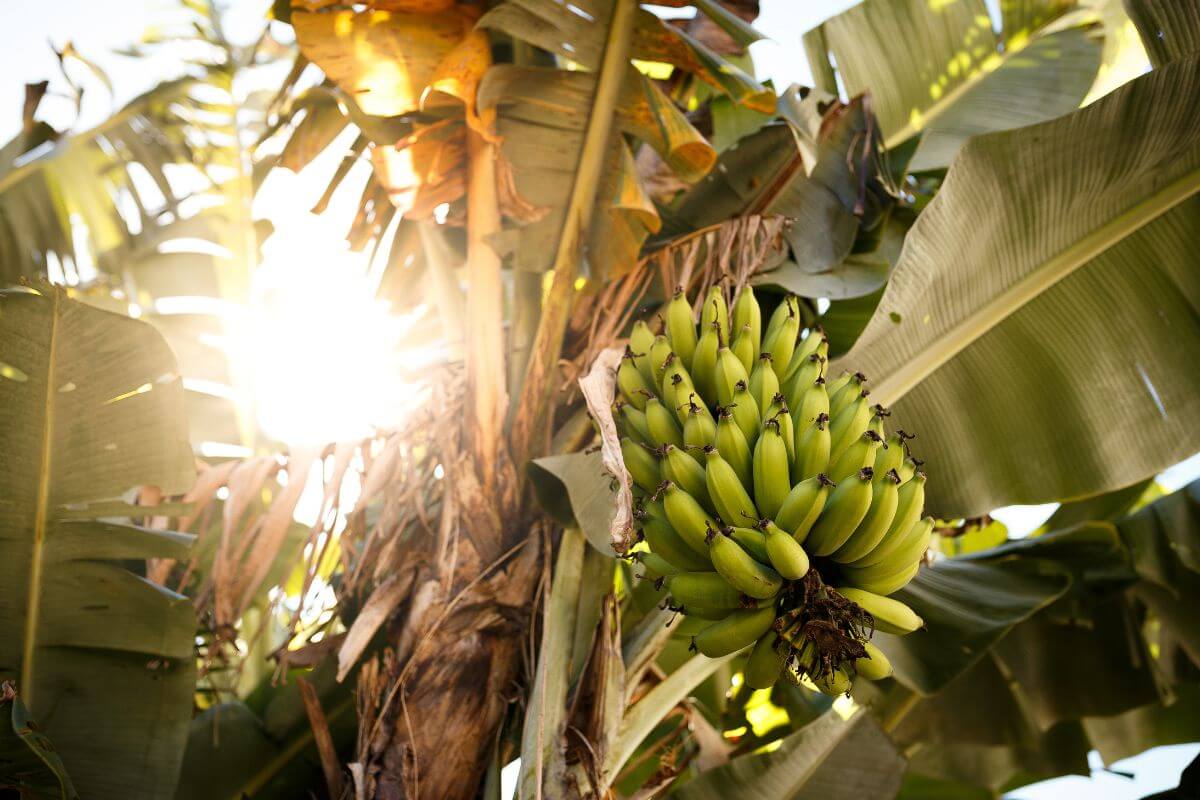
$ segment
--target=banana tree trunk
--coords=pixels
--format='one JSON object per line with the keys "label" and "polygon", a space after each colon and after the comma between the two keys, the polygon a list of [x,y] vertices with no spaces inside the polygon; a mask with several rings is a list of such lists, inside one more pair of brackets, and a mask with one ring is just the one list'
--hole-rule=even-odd
{"label": "banana tree trunk", "polygon": [[429,608],[415,634],[420,644],[405,669],[407,676],[399,685],[385,727],[391,731],[391,740],[385,744],[374,797],[383,800],[403,798],[474,798],[482,781],[508,704],[519,696],[522,647],[526,641],[529,604],[536,583],[538,560],[537,543],[531,543],[532,556],[518,555],[512,566],[469,590],[452,609],[441,602]]}

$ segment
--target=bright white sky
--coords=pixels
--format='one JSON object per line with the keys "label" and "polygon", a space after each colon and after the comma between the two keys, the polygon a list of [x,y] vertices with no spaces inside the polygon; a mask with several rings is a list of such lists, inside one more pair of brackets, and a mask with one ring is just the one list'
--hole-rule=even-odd
{"label": "bright white sky", "polygon": [[[111,102],[93,80],[86,83],[91,89],[76,129],[87,128],[103,120],[108,112],[161,80],[177,76],[182,67],[164,52],[147,61],[134,61],[111,53],[148,26],[164,24],[179,14],[172,0],[61,0],[38,3],[7,1],[0,33],[0,74],[7,76],[0,84],[0,142],[8,140],[19,128],[24,84],[48,78],[61,90],[58,65],[49,45],[60,47],[68,41],[107,72],[116,88],[116,99]],[[1136,776],[1133,780],[1098,771],[1090,779],[1074,777],[1060,779],[1025,788],[1011,794],[1011,800],[1138,800],[1145,795],[1175,786],[1181,769],[1200,751],[1200,745],[1186,745],[1156,750],[1113,766]],[[811,81],[801,42],[802,33],[827,18],[855,4],[856,0],[762,0],[762,13],[756,25],[773,39],[755,44],[753,51],[760,77],[773,79],[777,87]],[[232,4],[236,10],[227,24],[230,35],[240,40],[253,38],[268,2],[239,0]],[[1015,533],[1023,534],[1038,526],[1053,507],[1024,507],[1004,510],[999,514]],[[43,118],[60,128],[71,123],[74,113],[71,101],[54,97],[45,101]],[[1200,475],[1200,457],[1196,457],[1167,473],[1165,482],[1175,489]],[[87,77],[76,70],[77,78]]]}

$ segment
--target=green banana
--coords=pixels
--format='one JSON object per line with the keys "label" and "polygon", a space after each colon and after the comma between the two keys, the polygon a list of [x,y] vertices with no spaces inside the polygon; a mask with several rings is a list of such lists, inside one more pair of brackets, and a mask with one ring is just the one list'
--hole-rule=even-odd
{"label": "green banana", "polygon": [[859,395],[857,399],[839,411],[831,414],[830,431],[831,444],[830,449],[830,460],[836,460],[848,446],[861,437],[867,430],[872,414],[870,404],[865,395]]}
{"label": "green banana", "polygon": [[705,469],[690,455],[681,449],[668,444],[662,450],[661,470],[663,478],[671,481],[697,500],[707,511],[715,511],[707,488]]}
{"label": "green banana", "polygon": [[755,690],[771,688],[778,680],[784,665],[784,658],[774,649],[779,638],[774,632],[769,631],[759,638],[748,658],[743,673],[745,684]]}
{"label": "green banana", "polygon": [[[833,481],[839,482],[856,473],[864,467],[873,466],[875,462],[877,453],[882,445],[882,440],[876,432],[868,429],[855,442],[851,443],[829,467],[828,474]],[[646,413],[649,419],[649,409]]]}
{"label": "green banana", "polygon": [[700,325],[702,329],[707,329],[715,323],[722,343],[728,343],[730,339],[730,329],[728,309],[724,293],[720,286],[714,285],[710,289],[702,308]]}
{"label": "green banana", "polygon": [[795,450],[796,454],[794,476],[802,482],[826,471],[829,467],[829,456],[831,444],[831,436],[828,427],[828,417],[822,412],[809,427],[798,434]]}
{"label": "green banana", "polygon": [[786,319],[799,312],[794,295],[787,295],[776,307],[768,321],[767,327],[763,332],[762,337],[764,342],[769,338],[773,337]]}
{"label": "green banana", "polygon": [[765,414],[774,397],[780,390],[779,381],[770,364],[770,353],[762,353],[750,374],[748,385],[750,393],[754,398],[760,410]]}
{"label": "green banana", "polygon": [[755,358],[761,350],[762,332],[762,322],[761,309],[751,286],[746,285],[741,290],[731,310],[731,328],[736,331],[741,331],[747,334],[752,345],[752,353]]}
{"label": "green banana", "polygon": [[817,354],[812,354],[801,362],[793,373],[780,381],[790,407],[798,409],[803,399],[803,394],[822,376],[824,369],[824,362]]}
{"label": "green banana", "polygon": [[[689,618],[707,621],[718,621],[724,619],[737,609],[731,608],[717,608],[706,606],[692,604],[690,605],[680,605],[679,610]],[[689,635],[693,635],[704,628],[700,628]]]}
{"label": "green banana", "polygon": [[646,322],[641,319],[634,323],[630,337],[629,348],[633,353],[635,363],[648,385],[654,386],[653,370],[651,364],[650,351],[653,344],[655,335]]}
{"label": "green banana", "polygon": [[724,406],[732,411],[735,421],[745,437],[748,443],[752,448],[757,439],[762,420],[758,405],[749,391],[746,384],[742,383],[736,387],[731,403]]}
{"label": "green banana", "polygon": [[638,562],[642,564],[645,570],[644,574],[638,577],[652,580],[673,575],[681,571],[660,555],[649,551],[641,551],[636,553]]}
{"label": "green banana", "polygon": [[731,586],[752,598],[766,600],[774,597],[782,586],[782,578],[775,570],[758,562],[751,556],[731,537],[710,528],[708,537],[709,541],[709,555],[715,569]]}
{"label": "green banana", "polygon": [[728,347],[722,347],[718,351],[714,374],[714,380],[717,402],[723,406],[731,403],[738,384],[748,385],[749,377],[746,370],[738,356]]}
{"label": "green banana", "polygon": [[774,608],[768,605],[767,607],[734,612],[724,619],[711,624],[695,636],[694,643],[697,650],[702,654],[711,658],[718,658],[741,650],[753,644],[771,628],[775,615]]}
{"label": "green banana", "polygon": [[734,469],[722,456],[717,447],[709,446],[704,449],[705,457],[705,480],[708,493],[716,512],[727,525],[736,526],[757,520],[759,516],[756,506]]}
{"label": "green banana", "polygon": [[817,326],[808,330],[802,338],[800,344],[797,348],[797,353],[801,359],[807,358],[811,355],[815,354],[824,359],[826,356],[828,345],[828,340],[820,326]]}
{"label": "green banana", "polygon": [[775,370],[778,377],[784,374],[795,350],[800,326],[800,318],[797,305],[793,304],[789,308],[789,314],[780,324],[776,330],[766,335],[763,342],[763,349],[772,355],[772,366]]}
{"label": "green banana", "polygon": [[672,352],[668,357],[664,367],[661,397],[664,404],[675,412],[678,420],[682,424],[686,419],[686,407],[690,397],[697,394],[691,380],[690,375],[682,365],[677,355]]}
{"label": "green banana", "polygon": [[804,542],[813,526],[823,511],[830,489],[834,484],[823,475],[818,474],[795,485],[791,490],[776,515],[775,521],[778,526],[789,533],[800,543]]}
{"label": "green banana", "polygon": [[683,426],[683,443],[689,454],[699,462],[703,460],[699,450],[714,443],[716,435],[716,424],[707,406],[690,401],[687,405],[687,414]]}
{"label": "green banana", "polygon": [[907,536],[920,518],[924,505],[924,488],[926,480],[924,473],[920,473],[912,479],[899,487],[896,510],[891,523],[877,545],[856,559],[848,559],[855,567],[865,567],[887,561],[905,545]]}
{"label": "green banana", "polygon": [[869,512],[872,496],[872,481],[873,473],[870,468],[863,468],[859,474],[839,483],[831,493],[823,512],[810,532],[805,544],[806,548],[812,555],[827,556],[843,545]]}
{"label": "green banana", "polygon": [[919,471],[922,462],[909,455],[897,469],[898,474],[899,474],[903,485],[912,479]]}
{"label": "green banana", "polygon": [[832,554],[833,559],[840,562],[852,562],[873,550],[889,531],[897,510],[899,490],[899,478],[893,469],[883,480],[877,480],[873,482],[871,504],[867,514],[845,543]]}
{"label": "green banana", "polygon": [[804,430],[823,414],[828,418],[828,395],[823,378],[817,378],[801,395],[799,407],[792,405],[794,426],[798,432]]}
{"label": "green banana", "polygon": [[740,329],[735,329],[735,334],[731,343],[730,348],[743,366],[743,370],[748,373],[753,369],[755,360],[758,354],[756,350],[757,344],[753,341],[748,325]]}
{"label": "green banana", "polygon": [[662,387],[667,364],[673,353],[669,340],[665,336],[660,334],[654,338],[649,351],[652,385],[656,387]]}
{"label": "green banana", "polygon": [[654,493],[662,480],[662,472],[658,457],[644,445],[635,442],[627,436],[621,439],[622,456],[626,467],[635,485],[648,493]]}
{"label": "green banana", "polygon": [[697,344],[697,335],[692,309],[684,294],[682,285],[676,291],[672,299],[667,305],[665,313],[665,329],[672,348],[681,360],[684,369],[690,369]]}
{"label": "green banana", "polygon": [[698,341],[690,370],[692,380],[702,398],[708,403],[715,403],[718,399],[716,392],[716,367],[718,354],[721,346],[721,339],[717,326],[713,325],[705,328]]}
{"label": "green banana", "polygon": [[803,577],[808,572],[810,565],[808,557],[803,547],[789,534],[768,520],[765,527],[766,550],[771,565],[784,579],[795,580]]}
{"label": "green banana", "polygon": [[741,593],[730,585],[727,581],[716,572],[706,571],[682,571],[671,576],[667,583],[670,594],[676,603],[689,607],[693,605],[717,609],[737,609],[743,607],[744,599]]}
{"label": "green banana", "polygon": [[655,514],[644,510],[635,515],[645,540],[653,552],[657,553],[680,570],[711,570],[711,564],[706,555],[700,555],[690,548],[678,535],[666,520],[660,507]]}
{"label": "green banana", "polygon": [[873,466],[876,480],[881,480],[889,471],[898,469],[905,458],[904,440],[900,433],[890,435],[886,438],[882,447],[876,454],[875,462]]}
{"label": "green banana", "polygon": [[[845,566],[842,571],[856,576],[855,584],[867,586],[859,582],[864,581],[886,585],[892,582],[892,578],[899,577],[910,566],[921,563],[928,548],[932,534],[933,520],[930,516],[916,522],[903,536],[896,537],[900,542],[883,558],[871,564],[856,563]],[[891,592],[881,592],[887,594]]]}
{"label": "green banana", "polygon": [[889,595],[906,586],[917,574],[923,562],[918,560],[909,566],[902,566],[892,572],[885,573],[878,567],[855,568],[846,566],[843,570],[843,576],[853,586],[881,595]]}
{"label": "green banana", "polygon": [[666,407],[658,397],[652,397],[647,402],[644,412],[652,443],[657,447],[666,444],[671,444],[677,447],[682,447],[683,443],[682,432],[674,412]]}
{"label": "green banana", "polygon": [[827,388],[830,396],[831,397],[847,384],[854,376],[854,374],[844,369],[837,378],[830,382]]}
{"label": "green banana", "polygon": [[660,486],[658,491],[662,498],[663,508],[668,521],[674,530],[693,551],[708,557],[707,531],[713,528],[715,524],[713,520],[705,511],[698,501],[671,481],[664,481]]}
{"label": "green banana", "polygon": [[757,561],[770,567],[771,563],[766,544],[766,538],[763,533],[755,529],[735,526],[723,529],[723,533],[731,537]]}
{"label": "green banana", "polygon": [[767,410],[763,415],[763,419],[773,419],[779,422],[779,429],[787,450],[789,465],[794,467],[795,461],[795,435],[793,421],[784,397],[781,393],[777,393],[773,396],[772,401]]}
{"label": "green banana", "polygon": [[633,352],[627,347],[617,372],[617,385],[626,401],[631,404],[639,410],[644,411],[648,397],[652,395],[651,388],[636,365]]}
{"label": "green banana", "polygon": [[851,687],[851,679],[841,667],[836,667],[829,674],[813,679],[814,685],[823,693],[832,697],[846,695]]}
{"label": "green banana", "polygon": [[644,412],[640,411],[632,405],[618,399],[616,405],[621,424],[622,433],[626,436],[644,444],[650,444],[652,439]]}
{"label": "green banana", "polygon": [[905,604],[897,600],[853,587],[836,587],[836,591],[859,606],[873,617],[875,629],[881,632],[901,635],[914,632],[924,626],[924,620]]}
{"label": "green banana", "polygon": [[875,645],[869,641],[863,643],[868,655],[855,659],[855,671],[857,675],[870,680],[877,681],[892,676],[893,668],[890,661],[882,651]]}
{"label": "green banana", "polygon": [[769,419],[764,424],[753,454],[753,470],[754,498],[759,510],[765,517],[774,518],[791,489],[790,468],[786,445],[780,431],[780,422],[776,419]]}
{"label": "green banana", "polygon": [[849,379],[837,391],[830,394],[830,411],[831,417],[836,417],[837,413],[848,406],[864,393],[866,377],[861,373],[857,372],[850,375]]}
{"label": "green banana", "polygon": [[717,422],[714,444],[723,457],[735,471],[746,491],[753,491],[752,474],[752,453],[744,435],[736,423],[730,410],[722,408],[719,412],[719,418]]}
{"label": "green banana", "polygon": [[714,623],[704,618],[685,615],[671,634],[672,638],[681,639],[692,639]]}

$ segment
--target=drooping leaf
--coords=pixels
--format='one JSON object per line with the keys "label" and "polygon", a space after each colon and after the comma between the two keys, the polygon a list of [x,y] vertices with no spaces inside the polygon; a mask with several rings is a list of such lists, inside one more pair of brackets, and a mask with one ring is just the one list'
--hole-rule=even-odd
{"label": "drooping leaf", "polygon": [[1177,61],[1125,86],[1077,113],[1029,128],[977,137],[964,148],[940,191],[909,232],[901,258],[873,320],[843,362],[873,378],[873,398],[892,407],[897,424],[922,436],[918,450],[931,472],[929,507],[941,517],[971,516],[1011,503],[1036,503],[1092,495],[1136,482],[1200,449],[1200,433],[1189,421],[1200,409],[1200,381],[1191,365],[1200,347],[1200,328],[1195,311],[1200,289],[1190,256],[1200,245],[1200,229],[1191,223],[1200,209],[1192,195],[1200,188],[1200,130],[1193,124],[1200,96],[1200,61]]}
{"label": "drooping leaf", "polygon": [[3,715],[0,726],[0,789],[18,790],[20,796],[57,797],[61,800],[76,800],[78,796],[60,756],[48,738],[41,732],[11,683],[5,681],[0,687],[0,711]]}
{"label": "drooping leaf", "polygon": [[593,547],[606,555],[613,555],[610,533],[610,526],[614,513],[616,493],[613,486],[613,479],[604,469],[599,451],[588,453],[576,453],[543,457],[532,462],[530,466],[534,489],[543,507],[549,511],[560,524],[577,524]]}
{"label": "drooping leaf", "polygon": [[[480,88],[479,107],[497,114],[502,156],[511,164],[514,192],[520,199],[520,205],[529,209],[496,245],[502,253],[512,252],[517,270],[538,272],[550,269],[581,151],[596,82],[593,74],[554,69],[497,65],[488,72]],[[647,236],[659,230],[659,217],[634,170],[631,154],[620,137],[613,136],[605,156],[606,165],[597,193],[597,202],[609,212],[596,214],[588,229],[587,263],[594,278],[617,277],[631,269]],[[618,103],[617,126],[653,147],[676,173],[687,180],[696,180],[710,169],[716,157],[711,147],[661,91],[635,69],[627,69]]]}
{"label": "drooping leaf", "polygon": [[1101,47],[1091,31],[1092,17],[1081,12],[1062,16],[1066,5],[1055,0],[1005,5],[1002,31],[995,33],[984,0],[955,0],[936,4],[921,0],[869,0],[829,20],[805,36],[806,51],[829,71],[826,52],[830,53],[849,95],[870,92],[888,147],[895,147],[920,133],[924,134],[910,167],[915,171],[947,167],[965,140],[973,135],[1036,123],[1076,109],[1087,94],[1100,65]]}
{"label": "drooping leaf", "polygon": [[183,413],[183,395],[173,356],[159,335],[145,323],[94,309],[66,298],[60,289],[49,289],[45,294],[23,291],[0,294],[0,360],[6,367],[0,380],[0,483],[5,500],[0,509],[0,677],[16,682],[28,707],[59,752],[82,796],[98,798],[159,798],[169,794],[175,784],[190,711],[193,683],[192,641],[195,621],[188,599],[146,581],[123,565],[130,559],[185,556],[192,537],[103,519],[104,510],[88,512],[88,504],[113,498],[142,485],[158,486],[165,494],[181,494],[189,485],[195,472]]}
{"label": "drooping leaf", "polygon": [[[570,4],[557,3],[552,0],[509,0],[493,7],[480,19],[479,26],[503,32],[593,70],[598,68],[603,49],[607,24],[612,15],[613,0],[583,0]],[[632,57],[641,61],[669,63],[705,82],[740,103],[764,112],[774,110],[774,94],[737,66],[715,54],[704,45],[645,9],[638,8],[634,22]]]}
{"label": "drooping leaf", "polygon": [[898,789],[905,769],[905,760],[871,716],[862,710],[846,720],[832,710],[782,740],[778,748],[738,757],[724,765],[707,771],[684,785],[672,795],[683,800],[713,800],[738,796],[752,786],[755,797],[763,800],[818,799],[837,800],[870,797],[893,797]]}

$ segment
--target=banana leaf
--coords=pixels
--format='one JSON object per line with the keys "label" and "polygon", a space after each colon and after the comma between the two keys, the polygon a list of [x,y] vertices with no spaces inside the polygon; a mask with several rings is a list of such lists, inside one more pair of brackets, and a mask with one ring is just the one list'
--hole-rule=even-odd
{"label": "banana leaf", "polygon": [[1200,337],[1196,308],[1200,279],[1190,262],[1200,243],[1195,192],[1200,189],[1200,61],[1193,57],[1155,70],[1076,113],[1032,127],[978,137],[966,145],[937,195],[909,232],[899,262],[873,319],[842,363],[873,378],[873,398],[893,408],[895,423],[922,436],[916,446],[930,473],[929,510],[943,518],[974,516],[1008,504],[1071,500],[1138,482],[1200,449],[1200,430],[1191,421],[1200,410],[1200,374],[1194,368]]}
{"label": "banana leaf", "polygon": [[1200,3],[1195,0],[1123,0],[1123,5],[1138,31],[1152,64],[1157,67],[1176,59],[1200,52]]}
{"label": "banana leaf", "polygon": [[22,796],[57,797],[63,800],[76,800],[78,796],[60,756],[48,738],[40,732],[35,721],[30,718],[28,710],[9,682],[0,685],[0,713],[8,706],[11,710],[5,723],[0,726],[0,789],[14,789]]}
{"label": "banana leaf", "polygon": [[905,768],[905,760],[868,712],[860,711],[847,719],[832,710],[782,740],[779,746],[768,751],[741,756],[720,767],[706,771],[671,794],[681,800],[715,800],[740,796],[752,785],[754,797],[763,800],[849,800],[867,797],[876,798],[893,797],[898,790]]}
{"label": "banana leaf", "polygon": [[29,290],[0,293],[0,448],[5,454],[0,469],[0,643],[0,677],[12,681],[45,734],[52,740],[82,797],[97,798],[162,798],[175,787],[194,685],[193,638],[196,623],[189,600],[147,581],[127,565],[130,560],[185,557],[191,536],[133,526],[110,517],[112,506],[101,504],[142,485],[157,486],[167,495],[184,493],[195,474],[183,411],[183,394],[173,356],[162,339],[149,325],[72,301],[58,288],[41,293]]}
{"label": "banana leaf", "polygon": [[923,0],[867,0],[805,34],[805,48],[815,75],[834,75],[829,54],[849,95],[869,92],[889,149],[923,134],[911,163],[912,171],[946,168],[964,142],[973,135],[1019,127],[1049,119],[1077,108],[1090,89],[1101,65],[1101,43],[1094,16],[1080,9],[1063,14],[1074,5],[1053,0],[1004,5],[1001,31],[994,31],[984,0],[956,0],[936,4]]}
{"label": "banana leaf", "polygon": [[311,671],[292,670],[284,683],[277,684],[272,674],[244,701],[220,702],[195,717],[190,724],[179,784],[174,794],[175,800],[282,800],[306,795],[321,779],[321,767],[310,723],[305,713],[296,680],[303,678],[315,687],[337,748],[344,756],[352,751],[357,730],[352,684],[336,682],[336,659],[330,658]]}

